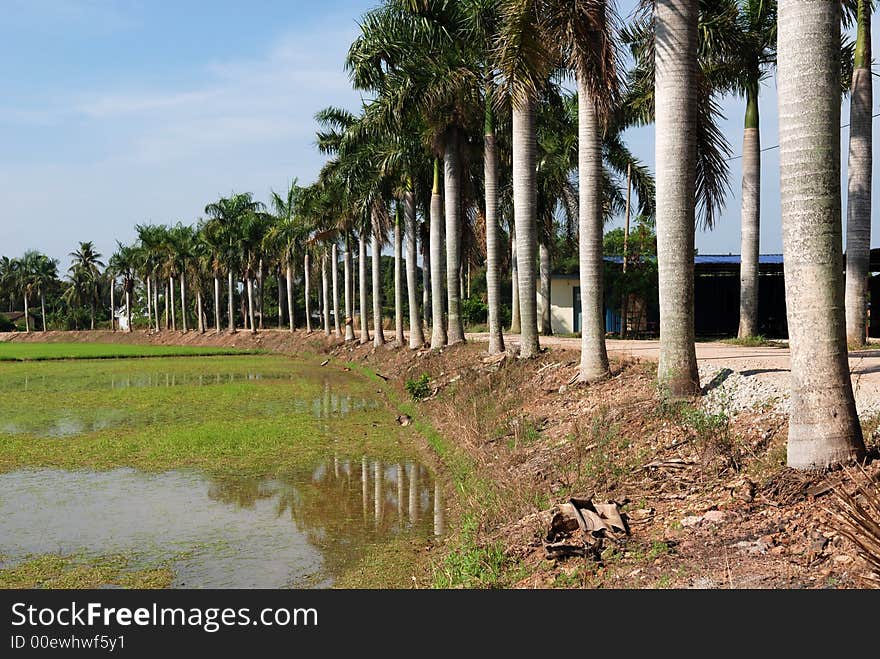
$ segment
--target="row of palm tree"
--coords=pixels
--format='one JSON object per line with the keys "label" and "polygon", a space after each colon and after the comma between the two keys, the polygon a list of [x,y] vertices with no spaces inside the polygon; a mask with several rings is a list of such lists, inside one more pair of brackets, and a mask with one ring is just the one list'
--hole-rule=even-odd
{"label": "row of palm tree", "polygon": [[[623,29],[614,0],[385,0],[363,17],[344,64],[364,100],[357,113],[330,106],[318,113],[317,147],[329,158],[313,184],[272,195],[270,209],[247,194],[235,194],[208,205],[196,227],[139,225],[136,245],[120,247],[110,260],[110,278],[121,278],[128,315],[135,280],[143,281],[150,324],[160,331],[160,288],[166,328],[177,329],[175,290],[180,284],[180,328],[187,331],[193,291],[198,329],[207,329],[206,307],[212,307],[215,331],[221,331],[221,279],[226,276],[228,330],[235,331],[234,294],[241,289],[243,326],[254,332],[263,325],[265,279],[273,273],[278,283],[278,319],[295,329],[294,282],[303,285],[306,330],[312,331],[312,276],[320,271],[324,333],[331,334],[330,309],[337,337],[355,341],[354,318],[359,314],[359,342],[383,346],[381,253],[389,239],[393,243],[395,344],[404,345],[404,260],[410,348],[441,348],[464,341],[462,293],[470,262],[485,264],[490,354],[506,350],[501,321],[501,265],[509,261],[513,295],[512,330],[519,330],[519,354],[526,359],[539,353],[539,331],[549,332],[550,245],[559,231],[577,238],[583,315],[579,380],[589,383],[609,376],[604,323],[602,235],[605,221],[620,211],[633,188],[642,220],[656,219],[660,309],[659,387],[673,398],[700,395],[694,337],[694,247],[696,226],[713,227],[728,194],[731,147],[718,127],[721,96],[744,96],[741,304],[740,336],[756,333],[761,171],[758,100],[762,82],[779,66],[782,217],[793,380],[788,462],[795,467],[821,467],[865,453],[846,363],[846,341],[864,342],[864,311],[870,238],[871,122],[870,24],[872,0],[645,0]],[[838,143],[841,93],[852,88],[846,291],[843,284]],[[629,126],[656,125],[656,183],[621,137]],[[87,253],[75,257],[71,297],[93,309],[99,292]],[[856,25],[855,43],[841,38],[841,25]],[[213,301],[201,286],[213,278]],[[341,250],[342,292],[337,288]],[[367,276],[368,243],[373,271]]]}

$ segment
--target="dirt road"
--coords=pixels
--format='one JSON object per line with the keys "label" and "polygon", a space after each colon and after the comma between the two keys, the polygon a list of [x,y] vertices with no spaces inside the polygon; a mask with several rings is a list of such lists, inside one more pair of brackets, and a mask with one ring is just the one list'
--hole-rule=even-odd
{"label": "dirt road", "polygon": [[[697,358],[704,390],[711,387],[718,377],[729,369],[738,382],[754,385],[748,388],[759,387],[766,396],[786,397],[789,386],[790,364],[788,347],[745,347],[716,342],[696,343]],[[880,341],[875,348],[849,353],[849,360],[857,406],[861,414],[880,414]],[[609,356],[626,356],[655,361],[659,358],[659,340],[615,340],[611,339],[606,341]],[[546,337],[541,336],[541,345],[562,347],[575,350],[580,348],[580,338]],[[468,334],[467,339],[475,341],[488,341],[488,334]],[[514,344],[518,343],[519,335],[505,335],[505,340]]]}

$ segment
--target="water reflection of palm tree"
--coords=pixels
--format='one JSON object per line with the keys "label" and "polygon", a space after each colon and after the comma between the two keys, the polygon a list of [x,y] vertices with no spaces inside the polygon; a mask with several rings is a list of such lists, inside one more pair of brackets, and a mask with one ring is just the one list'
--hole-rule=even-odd
{"label": "water reflection of palm tree", "polygon": [[418,494],[419,484],[418,465],[411,463],[409,464],[410,471],[409,507],[410,521],[413,526],[417,524],[418,520]]}
{"label": "water reflection of palm tree", "polygon": [[435,481],[434,488],[434,533],[438,538],[444,534],[444,512],[442,500],[441,488],[439,482]]}
{"label": "water reflection of palm tree", "polygon": [[384,475],[381,461],[377,460],[374,463],[375,502],[374,509],[375,525],[378,528],[382,520],[384,509]]}

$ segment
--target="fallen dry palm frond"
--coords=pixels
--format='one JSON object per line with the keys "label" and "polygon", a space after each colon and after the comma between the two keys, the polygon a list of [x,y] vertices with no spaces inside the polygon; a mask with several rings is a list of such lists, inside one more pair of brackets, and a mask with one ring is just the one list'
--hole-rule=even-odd
{"label": "fallen dry palm frond", "polygon": [[[855,544],[858,554],[871,566],[871,573],[863,578],[866,584],[875,588],[880,588],[880,486],[860,464],[858,468],[848,468],[844,469],[844,475],[833,489],[832,504],[828,511],[839,533]],[[854,490],[850,492],[847,483],[854,484]]]}

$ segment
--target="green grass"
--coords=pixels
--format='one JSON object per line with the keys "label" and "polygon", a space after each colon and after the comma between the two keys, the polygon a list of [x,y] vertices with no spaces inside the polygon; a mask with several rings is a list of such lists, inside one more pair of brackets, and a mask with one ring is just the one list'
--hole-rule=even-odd
{"label": "green grass", "polygon": [[80,343],[38,343],[0,342],[0,361],[33,361],[56,360],[165,357],[254,354],[262,352],[258,350],[243,350],[232,348],[193,346],[161,346],[122,344]]}
{"label": "green grass", "polygon": [[[198,468],[214,474],[273,475],[315,464],[325,457],[332,443],[345,456],[375,455],[392,461],[412,456],[405,434],[375,395],[374,386],[362,378],[278,356],[262,356],[102,361],[55,361],[0,364],[0,472],[29,467],[109,469],[124,466],[153,471],[185,467]],[[353,406],[351,413],[326,415],[321,411],[334,403]]]}
{"label": "green grass", "polygon": [[173,576],[171,570],[166,567],[135,569],[130,566],[128,558],[124,556],[88,557],[49,554],[30,558],[14,566],[0,569],[0,589],[94,589],[110,583],[124,588],[147,589],[170,588]]}
{"label": "green grass", "polygon": [[786,344],[782,342],[769,339],[761,335],[757,335],[752,337],[738,338],[732,338],[722,339],[721,342],[730,345],[734,345],[744,347],[786,347]]}

